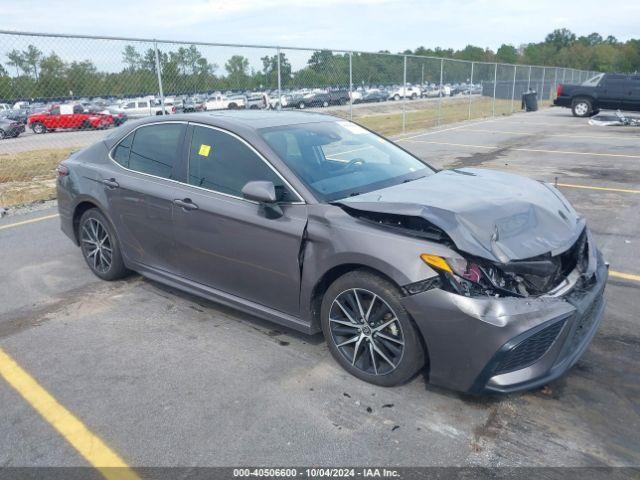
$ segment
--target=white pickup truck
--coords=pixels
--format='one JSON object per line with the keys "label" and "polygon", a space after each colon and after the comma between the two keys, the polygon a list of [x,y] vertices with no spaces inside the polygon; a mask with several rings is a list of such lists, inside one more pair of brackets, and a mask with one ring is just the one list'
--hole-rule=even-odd
{"label": "white pickup truck", "polygon": [[[130,118],[142,117],[156,115],[162,115],[162,105],[154,100],[146,99],[142,99],[138,100],[134,100],[123,103],[120,107],[116,109],[119,113],[125,113]],[[170,109],[165,107],[165,114],[170,114],[171,113]]]}
{"label": "white pickup truck", "polygon": [[206,110],[238,109],[242,109],[246,108],[246,97],[242,96],[228,96],[221,94],[215,94],[207,99],[207,100],[204,104]]}
{"label": "white pickup truck", "polygon": [[422,92],[419,87],[413,86],[408,86],[402,87],[402,86],[393,89],[389,91],[389,100],[399,100],[402,98],[406,98],[415,99],[420,97]]}

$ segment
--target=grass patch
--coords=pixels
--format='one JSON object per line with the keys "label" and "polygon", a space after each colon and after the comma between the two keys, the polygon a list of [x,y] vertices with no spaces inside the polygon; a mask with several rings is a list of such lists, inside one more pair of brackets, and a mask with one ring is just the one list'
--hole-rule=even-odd
{"label": "grass patch", "polygon": [[78,147],[46,149],[0,154],[0,206],[18,205],[40,200],[46,200],[55,198],[55,167],[63,160],[68,157],[71,152],[78,149]]}
{"label": "grass patch", "polygon": [[[471,107],[467,98],[443,101],[439,109],[437,101],[420,110],[407,110],[405,131],[416,131],[450,123],[454,123],[470,119],[486,118],[493,115],[493,100],[489,98],[472,98]],[[382,135],[393,135],[402,133],[402,113],[390,113],[388,114],[379,114],[360,117],[354,117],[354,121]],[[511,107],[511,100],[495,99],[495,115],[513,114]],[[520,105],[517,101],[513,106],[515,111],[519,110]]]}

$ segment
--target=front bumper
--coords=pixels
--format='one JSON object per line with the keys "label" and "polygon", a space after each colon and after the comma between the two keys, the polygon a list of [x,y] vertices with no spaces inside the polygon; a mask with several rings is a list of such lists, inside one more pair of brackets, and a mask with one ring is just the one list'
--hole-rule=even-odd
{"label": "front bumper", "polygon": [[584,352],[595,334],[603,316],[605,303],[603,293],[609,270],[598,253],[596,272],[587,286],[573,288],[561,296],[546,296],[534,298],[495,298],[463,297],[437,288],[403,298],[403,303],[416,322],[428,349],[430,382],[437,385],[474,394],[490,392],[507,393],[535,388],[558,378],[574,365]]}

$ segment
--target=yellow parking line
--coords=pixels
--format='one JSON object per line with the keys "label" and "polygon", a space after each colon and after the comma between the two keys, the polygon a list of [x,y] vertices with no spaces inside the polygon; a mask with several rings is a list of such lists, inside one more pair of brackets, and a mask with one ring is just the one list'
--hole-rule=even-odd
{"label": "yellow parking line", "polygon": [[633,281],[640,282],[640,275],[636,275],[627,273],[620,272],[609,270],[609,274],[611,277],[623,279]]}
{"label": "yellow parking line", "polygon": [[42,216],[44,217],[39,217],[23,221],[9,224],[5,225],[0,225],[0,230],[7,229],[19,226],[33,223],[54,218],[58,217],[60,215],[58,214],[51,214],[53,215]]}
{"label": "yellow parking line", "polygon": [[592,186],[571,184],[559,183],[558,182],[557,186],[571,188],[588,189],[604,191],[608,191],[625,193],[629,193],[640,194],[640,190],[630,189],[615,188],[605,187]]}
{"label": "yellow parking line", "polygon": [[606,153],[584,152],[569,151],[540,149],[516,148],[509,147],[508,145],[503,147],[499,146],[478,145],[442,142],[406,139],[411,142],[420,143],[439,145],[457,146],[470,148],[493,149],[507,148],[514,151],[561,154],[568,155],[577,155],[598,156],[611,157],[634,158],[640,159],[640,155]]}
{"label": "yellow parking line", "polygon": [[63,406],[5,352],[0,347],[0,375],[52,426],[94,467],[106,478],[110,480],[140,480],[137,474],[114,452],[98,437],[94,434],[76,417]]}

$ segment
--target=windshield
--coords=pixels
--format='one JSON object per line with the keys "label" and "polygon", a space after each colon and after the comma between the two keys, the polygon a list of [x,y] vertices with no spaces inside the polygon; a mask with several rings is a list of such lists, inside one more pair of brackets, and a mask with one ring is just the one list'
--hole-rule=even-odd
{"label": "windshield", "polygon": [[327,202],[379,189],[432,174],[435,171],[424,163],[390,142],[353,123],[345,121],[332,121],[266,128],[259,131],[263,138],[278,155],[319,198]]}

